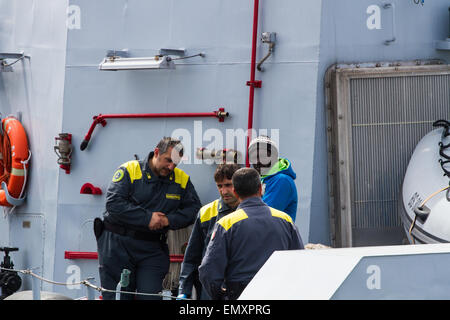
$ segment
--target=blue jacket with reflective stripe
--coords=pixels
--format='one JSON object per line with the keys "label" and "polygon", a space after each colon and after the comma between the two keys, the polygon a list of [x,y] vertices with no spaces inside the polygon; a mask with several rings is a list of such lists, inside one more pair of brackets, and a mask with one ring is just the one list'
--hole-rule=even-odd
{"label": "blue jacket with reflective stripe", "polygon": [[228,282],[240,282],[246,284],[250,281],[275,250],[285,250],[304,249],[303,243],[297,228],[290,217],[285,213],[269,207],[258,197],[253,197],[243,201],[235,212],[231,213],[219,220],[216,224],[214,231],[199,269],[199,278],[206,291],[213,299],[218,296],[221,285]]}
{"label": "blue jacket with reflective stripe", "polygon": [[[149,232],[165,233],[169,229],[175,230],[189,226],[194,222],[196,214],[201,207],[201,203],[189,176],[181,170],[177,168],[167,177],[159,177],[151,171],[148,161],[153,157],[153,151],[142,161],[130,161],[120,166],[114,175],[113,179],[108,188],[106,199],[106,210],[103,215],[108,222],[118,224],[131,229]],[[169,220],[169,227],[151,232],[148,227],[153,212],[164,212]]]}
{"label": "blue jacket with reflective stripe", "polygon": [[[184,259],[181,268],[179,283],[179,294],[185,294],[189,297],[192,293],[192,290],[194,279],[197,275],[198,268],[200,265],[213,231],[216,222],[226,215],[234,211],[235,210],[229,208],[224,201],[220,198],[202,207],[199,212],[195,221],[184,256]],[[210,298],[202,293],[201,300]]]}

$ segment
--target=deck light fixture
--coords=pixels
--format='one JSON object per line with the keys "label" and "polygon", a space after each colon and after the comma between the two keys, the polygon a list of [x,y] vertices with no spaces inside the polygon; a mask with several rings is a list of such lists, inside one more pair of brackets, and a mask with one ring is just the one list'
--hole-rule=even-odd
{"label": "deck light fixture", "polygon": [[102,70],[118,71],[119,70],[140,70],[163,69],[175,69],[175,65],[171,57],[167,56],[161,56],[157,55],[153,57],[135,57],[131,58],[127,57],[115,56],[105,57],[103,61],[99,65],[99,69]]}

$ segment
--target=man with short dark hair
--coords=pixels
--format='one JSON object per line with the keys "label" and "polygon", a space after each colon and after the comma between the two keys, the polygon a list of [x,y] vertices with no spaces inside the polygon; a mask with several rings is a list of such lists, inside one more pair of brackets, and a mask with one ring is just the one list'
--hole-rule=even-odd
{"label": "man with short dark hair", "polygon": [[268,206],[261,200],[261,194],[262,188],[259,173],[253,168],[242,168],[235,172],[232,178],[234,191],[240,202],[236,211],[225,216],[216,223],[211,239],[199,269],[199,278],[204,288],[212,299],[237,299],[250,281],[275,250],[291,250],[304,248],[302,240],[297,229],[289,215],[283,212]]}
{"label": "man with short dark hair", "polygon": [[220,195],[220,198],[202,207],[197,216],[186,250],[181,268],[179,284],[179,293],[178,298],[190,298],[192,294],[192,289],[194,285],[196,289],[197,299],[206,300],[210,299],[207,293],[202,289],[201,285],[195,285],[198,281],[198,270],[210,239],[215,223],[223,217],[235,210],[239,203],[237,198],[232,191],[232,176],[240,167],[236,164],[219,164],[214,174],[214,179]]}
{"label": "man with short dark hair", "polygon": [[[142,162],[135,160],[124,163],[117,169],[109,186],[106,197],[106,210],[103,215],[104,221],[97,217],[94,222],[94,229],[97,240],[99,259],[99,273],[102,287],[114,291],[120,279],[123,269],[131,270],[131,277],[129,286],[121,290],[126,291],[155,294],[162,290],[162,282],[169,269],[169,254],[166,239],[166,234],[169,229],[175,230],[187,227],[193,223],[197,212],[201,206],[200,201],[189,176],[184,172],[176,167],[184,153],[180,141],[165,136]],[[155,296],[133,295],[121,295],[121,299],[151,299]],[[115,293],[103,292],[103,299],[112,301],[115,297]]]}

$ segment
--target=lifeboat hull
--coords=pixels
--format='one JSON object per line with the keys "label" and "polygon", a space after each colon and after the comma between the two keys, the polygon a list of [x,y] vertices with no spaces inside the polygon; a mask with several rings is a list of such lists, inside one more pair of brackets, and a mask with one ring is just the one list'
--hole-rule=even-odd
{"label": "lifeboat hull", "polygon": [[411,243],[443,243],[450,242],[450,202],[447,200],[446,191],[439,192],[425,203],[425,206],[430,209],[430,213],[426,217],[421,219],[418,217],[413,228],[411,227],[416,216],[414,209],[422,204],[429,196],[447,186],[449,186],[449,178],[445,175],[439,160],[441,160],[439,142],[447,143],[450,141],[442,141],[442,135],[443,129],[439,128],[432,131],[423,137],[417,145],[412,155],[406,171],[402,187],[399,205],[399,211],[404,228],[408,238]]}

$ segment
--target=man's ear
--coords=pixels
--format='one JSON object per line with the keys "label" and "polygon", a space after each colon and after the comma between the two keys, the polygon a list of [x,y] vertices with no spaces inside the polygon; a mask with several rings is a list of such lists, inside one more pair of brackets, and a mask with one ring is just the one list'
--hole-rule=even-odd
{"label": "man's ear", "polygon": [[160,152],[159,148],[156,147],[154,150],[154,157],[158,157]]}
{"label": "man's ear", "polygon": [[232,191],[233,193],[237,199],[239,199],[239,195],[235,192],[235,190],[233,186]]}
{"label": "man's ear", "polygon": [[262,184],[259,185],[258,194],[261,198],[262,196]]}

